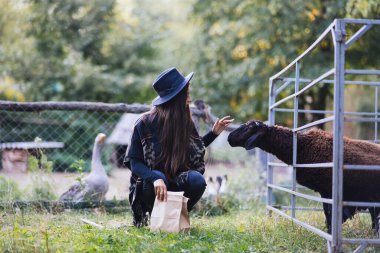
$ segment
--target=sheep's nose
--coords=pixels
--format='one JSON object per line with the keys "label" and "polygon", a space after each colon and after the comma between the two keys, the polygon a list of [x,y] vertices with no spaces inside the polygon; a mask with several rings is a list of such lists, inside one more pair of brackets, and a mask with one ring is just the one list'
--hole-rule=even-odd
{"label": "sheep's nose", "polygon": [[227,140],[230,146],[233,147],[237,146],[237,144],[235,140],[233,132],[231,132],[228,136]]}

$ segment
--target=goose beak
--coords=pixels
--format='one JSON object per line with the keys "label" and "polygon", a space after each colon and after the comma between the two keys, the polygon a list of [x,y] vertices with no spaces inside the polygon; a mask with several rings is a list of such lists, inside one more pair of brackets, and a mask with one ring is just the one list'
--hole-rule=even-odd
{"label": "goose beak", "polygon": [[106,139],[106,135],[102,133],[99,133],[98,136],[98,143],[103,144],[104,143]]}

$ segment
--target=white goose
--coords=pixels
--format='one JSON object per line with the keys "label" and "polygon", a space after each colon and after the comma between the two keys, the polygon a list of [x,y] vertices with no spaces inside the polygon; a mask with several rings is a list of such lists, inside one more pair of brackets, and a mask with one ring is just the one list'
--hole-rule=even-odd
{"label": "white goose", "polygon": [[107,192],[109,187],[108,178],[105,171],[101,161],[101,151],[105,143],[106,135],[100,132],[96,137],[93,149],[92,159],[91,166],[91,170],[90,174],[83,178],[80,183],[79,180],[71,186],[67,191],[60,196],[59,201],[72,201],[78,203],[78,202],[87,201],[97,202],[104,201]]}
{"label": "white goose", "polygon": [[216,196],[217,194],[217,187],[216,183],[211,176],[207,178],[206,182],[207,184],[205,192],[203,196],[205,197],[203,198],[212,198]]}

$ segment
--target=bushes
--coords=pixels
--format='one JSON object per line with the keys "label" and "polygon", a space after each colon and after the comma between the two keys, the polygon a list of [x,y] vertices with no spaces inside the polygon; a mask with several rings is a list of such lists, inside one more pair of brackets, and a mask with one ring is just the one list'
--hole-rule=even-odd
{"label": "bushes", "polygon": [[200,216],[211,216],[222,215],[234,210],[238,209],[240,205],[240,201],[238,199],[231,195],[219,195],[221,196],[216,196],[213,198],[209,198],[201,199],[194,207],[193,211],[191,212],[193,215]]}
{"label": "bushes", "polygon": [[2,176],[0,176],[0,201],[7,201],[16,200],[20,200],[22,195],[20,190],[18,187],[17,183],[10,179],[8,179]]}

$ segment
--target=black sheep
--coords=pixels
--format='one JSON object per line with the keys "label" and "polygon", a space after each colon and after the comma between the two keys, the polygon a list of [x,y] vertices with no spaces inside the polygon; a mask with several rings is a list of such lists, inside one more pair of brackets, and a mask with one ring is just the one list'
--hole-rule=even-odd
{"label": "black sheep", "polygon": [[[288,165],[292,165],[293,149],[293,134],[291,129],[279,126],[268,126],[259,121],[249,121],[230,133],[227,140],[232,147],[240,146],[248,150],[257,147],[265,151],[274,155],[279,159]],[[307,164],[332,162],[333,146],[333,135],[331,133],[315,128],[297,133],[297,164]],[[368,170],[344,170],[343,179],[343,201],[349,201],[372,202],[380,202],[380,190],[379,186],[380,178],[380,171]],[[344,164],[380,165],[380,145],[360,140],[356,140],[344,137]],[[298,183],[317,192],[324,198],[332,198],[332,168],[296,168],[296,179]],[[378,225],[376,220],[380,211],[380,208],[370,207],[365,207],[345,206],[343,209],[343,218],[342,223],[353,216],[357,211],[362,210],[369,209],[372,221],[372,227],[378,231]],[[323,207],[328,231],[331,232],[331,204],[323,204]]]}

